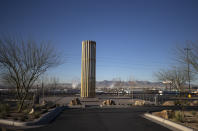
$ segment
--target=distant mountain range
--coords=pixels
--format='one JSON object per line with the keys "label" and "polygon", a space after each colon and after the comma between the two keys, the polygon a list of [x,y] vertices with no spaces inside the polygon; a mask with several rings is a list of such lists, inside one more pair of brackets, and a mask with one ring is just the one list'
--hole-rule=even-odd
{"label": "distant mountain range", "polygon": [[[122,87],[127,88],[131,87],[140,88],[162,88],[166,86],[161,82],[157,82],[143,81],[133,81],[133,83],[127,82],[129,81],[125,81],[119,82],[121,81],[115,81],[105,80],[103,81],[97,81],[96,84],[96,88],[100,89],[101,88],[113,88]],[[57,84],[56,88],[57,87],[60,88],[71,88],[75,89],[76,88],[80,89],[81,86],[79,82],[74,82],[76,83],[63,83]],[[9,86],[5,86],[2,84],[0,84],[0,89],[2,88],[6,88]],[[191,85],[192,87],[197,85]],[[45,86],[47,86],[46,84]]]}
{"label": "distant mountain range", "polygon": [[[111,81],[105,80],[103,81],[97,81],[96,84],[96,88],[110,88],[119,87],[117,86],[122,87],[130,87],[132,86],[138,88],[136,87],[143,88],[151,88],[162,87],[166,86],[164,84],[160,82],[156,82],[142,81],[133,81],[133,84],[129,83],[131,82],[125,81],[121,81],[123,82],[117,81]],[[80,88],[80,84],[78,83],[61,83],[57,85],[57,87],[62,88]],[[8,86],[3,86],[1,83],[0,88],[5,88]]]}
{"label": "distant mountain range", "polygon": [[103,81],[97,81],[96,83],[96,87],[99,88],[111,88],[120,86],[124,87],[128,88],[126,87],[130,87],[132,86],[138,88],[136,87],[143,88],[154,88],[159,87],[157,88],[161,87],[165,87],[165,85],[164,84],[160,82],[156,82],[142,81],[133,81],[133,83],[131,83],[127,81],[121,81],[123,82],[117,81],[109,81],[105,80]]}

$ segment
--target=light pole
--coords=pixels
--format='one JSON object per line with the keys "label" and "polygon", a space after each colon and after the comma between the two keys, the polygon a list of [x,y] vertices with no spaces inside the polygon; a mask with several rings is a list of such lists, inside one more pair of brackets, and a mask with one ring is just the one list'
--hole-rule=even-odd
{"label": "light pole", "polygon": [[185,52],[186,50],[186,54],[187,66],[187,71],[188,75],[187,73],[188,77],[188,81],[189,91],[190,94],[190,71],[189,58],[189,51],[192,49],[188,48],[184,48]]}

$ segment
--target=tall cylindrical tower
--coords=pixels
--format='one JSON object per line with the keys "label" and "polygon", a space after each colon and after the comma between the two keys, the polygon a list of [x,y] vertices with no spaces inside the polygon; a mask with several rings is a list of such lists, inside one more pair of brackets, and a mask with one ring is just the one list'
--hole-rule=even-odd
{"label": "tall cylindrical tower", "polygon": [[88,40],[84,40],[86,41],[82,41],[82,56],[81,73],[81,97],[95,97],[95,89],[96,73],[96,42],[94,41]]}

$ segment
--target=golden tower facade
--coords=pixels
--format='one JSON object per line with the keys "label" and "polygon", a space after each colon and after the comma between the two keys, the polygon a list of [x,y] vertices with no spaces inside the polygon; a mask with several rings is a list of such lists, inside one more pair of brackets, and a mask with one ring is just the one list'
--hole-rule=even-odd
{"label": "golden tower facade", "polygon": [[95,90],[96,72],[96,42],[94,41],[88,40],[84,40],[86,41],[82,41],[82,53],[81,74],[81,97],[85,98],[90,97],[92,98],[95,97]]}

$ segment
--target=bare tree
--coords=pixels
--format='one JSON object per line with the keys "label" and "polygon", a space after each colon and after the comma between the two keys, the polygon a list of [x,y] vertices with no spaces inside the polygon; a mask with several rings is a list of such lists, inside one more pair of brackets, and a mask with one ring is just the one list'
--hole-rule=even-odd
{"label": "bare tree", "polygon": [[168,70],[161,70],[157,72],[154,74],[158,81],[160,81],[164,83],[168,83],[171,84],[170,87],[171,90],[171,87],[174,80],[174,78],[172,76],[172,71],[167,69]]}
{"label": "bare tree", "polygon": [[38,45],[35,41],[19,39],[7,37],[3,37],[5,38],[0,38],[0,65],[3,70],[2,73],[2,77],[4,81],[5,82],[15,87],[17,92],[17,97],[19,101],[19,107],[18,109],[19,113],[22,109],[24,104],[24,101],[29,93],[29,89],[31,88],[41,75],[45,73],[49,68],[54,67],[60,64],[60,58],[57,54],[57,53],[54,49],[49,43],[45,43],[43,42],[39,44]]}
{"label": "bare tree", "polygon": [[[187,41],[185,47],[178,47],[176,48],[176,52],[177,60],[178,60],[180,64],[185,65],[186,67],[185,71],[188,73],[186,74],[188,78],[189,90],[190,92],[190,85],[191,81],[195,78],[195,74],[196,76],[198,72],[198,44],[194,43],[191,41]],[[192,77],[193,75],[193,79]]]}
{"label": "bare tree", "polygon": [[[173,67],[172,69],[164,70],[158,71],[160,72],[155,73],[155,76],[158,80],[163,82],[164,81],[171,81],[169,82],[173,84],[172,85],[175,89],[180,91],[184,91],[184,86],[188,79],[187,74],[187,73],[183,68],[177,67]],[[192,78],[194,77],[192,76],[191,76]]]}
{"label": "bare tree", "polygon": [[191,50],[189,54],[189,62],[195,70],[197,74],[198,72],[198,44],[192,43],[190,49],[191,47]]}

